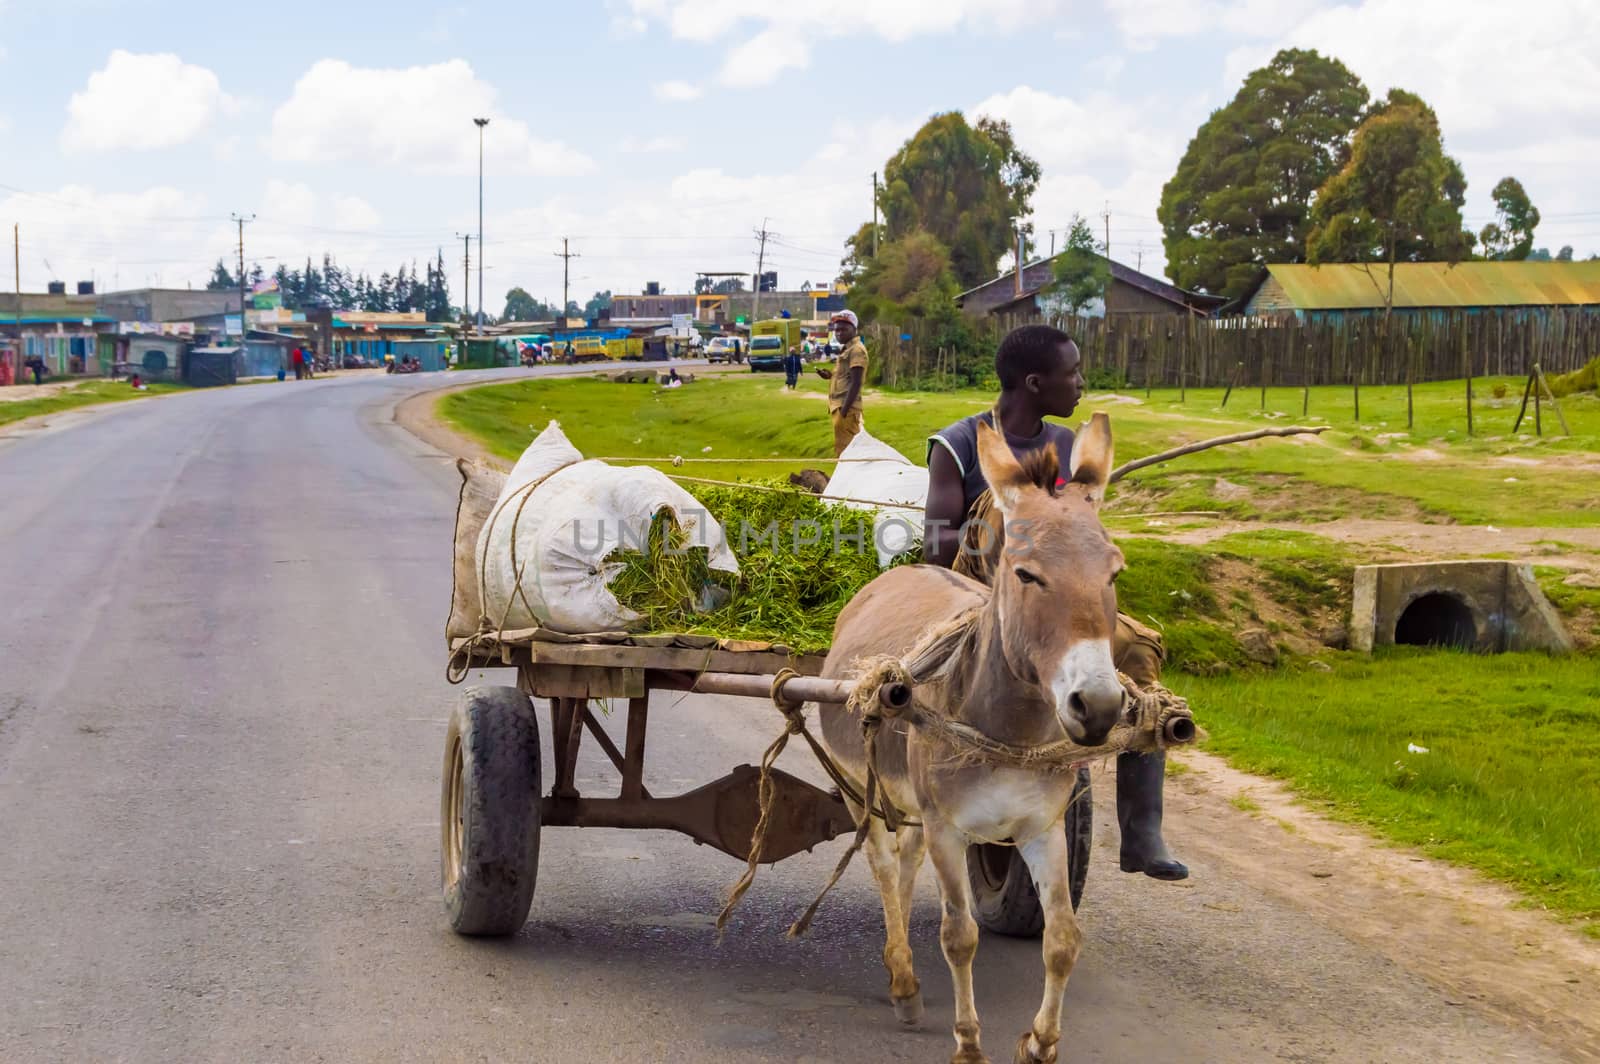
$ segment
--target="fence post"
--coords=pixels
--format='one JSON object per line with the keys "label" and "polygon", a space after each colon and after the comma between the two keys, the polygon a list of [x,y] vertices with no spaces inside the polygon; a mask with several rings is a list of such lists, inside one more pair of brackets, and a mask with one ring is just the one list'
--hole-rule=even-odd
{"label": "fence post", "polygon": [[1472,386],[1473,368],[1466,333],[1463,329],[1461,344],[1461,352],[1465,377],[1467,424],[1467,437],[1472,437],[1474,431],[1473,418],[1473,390]]}
{"label": "fence post", "polygon": [[1243,367],[1243,362],[1237,362],[1234,371],[1230,376],[1226,387],[1224,396],[1219,407],[1225,409],[1228,400],[1235,385],[1238,376]]}
{"label": "fence post", "polygon": [[1571,435],[1570,430],[1558,401],[1550,389],[1540,368],[1536,364],[1535,371],[1539,386],[1548,397],[1556,413],[1564,435]]}
{"label": "fence post", "polygon": [[1305,353],[1303,364],[1302,378],[1303,392],[1302,417],[1307,416],[1309,408],[1309,392],[1311,377],[1311,365],[1313,358],[1312,349],[1309,344],[1304,349]]}

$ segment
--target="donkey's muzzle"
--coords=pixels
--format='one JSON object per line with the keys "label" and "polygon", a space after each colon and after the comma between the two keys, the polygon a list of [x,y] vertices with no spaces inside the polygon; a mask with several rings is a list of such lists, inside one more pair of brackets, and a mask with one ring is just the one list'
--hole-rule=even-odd
{"label": "donkey's muzzle", "polygon": [[1115,725],[1121,720],[1127,703],[1127,692],[1120,684],[1087,686],[1072,692],[1068,699],[1067,711],[1062,722],[1072,740],[1080,745],[1092,747],[1102,745]]}

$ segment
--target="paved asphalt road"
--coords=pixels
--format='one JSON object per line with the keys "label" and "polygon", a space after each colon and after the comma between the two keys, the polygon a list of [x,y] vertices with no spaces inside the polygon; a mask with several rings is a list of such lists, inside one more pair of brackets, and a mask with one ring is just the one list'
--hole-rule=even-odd
{"label": "paved asphalt road", "polygon": [[[448,932],[438,896],[437,817],[444,716],[455,692],[443,679],[455,474],[446,459],[392,424],[394,402],[437,380],[367,376],[186,394],[59,420],[69,426],[0,441],[0,1061],[940,1061],[950,1052],[951,992],[937,945],[937,905],[926,872],[913,930],[929,1011],[923,1031],[898,1030],[887,1002],[877,903],[863,863],[852,869],[805,942],[786,942],[781,932],[824,878],[843,840],[765,871],[720,946],[707,927],[737,863],[674,835],[547,830],[534,913],[520,936],[500,942],[460,940]],[[1198,864],[1187,887],[1117,874],[1103,786],[1099,839],[1085,907],[1086,949],[1068,990],[1066,1058],[1077,1061],[1426,1061],[1551,1059],[1527,1034],[1499,1027],[1337,933]],[[650,785],[659,793],[702,783],[759,754],[778,722],[761,703],[663,697],[652,717]],[[987,1046],[1002,1061],[1035,1007],[1042,969],[1035,944],[985,937],[976,976]],[[587,757],[583,782],[610,787],[610,766]],[[1205,824],[1172,826],[1176,847]]]}

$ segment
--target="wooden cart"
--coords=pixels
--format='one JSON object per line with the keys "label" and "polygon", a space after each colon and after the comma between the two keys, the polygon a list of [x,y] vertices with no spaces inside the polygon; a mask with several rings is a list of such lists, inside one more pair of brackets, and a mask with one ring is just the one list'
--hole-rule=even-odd
{"label": "wooden cart", "polygon": [[[514,934],[526,921],[538,873],[540,831],[547,826],[676,830],[745,862],[758,815],[758,767],[737,765],[727,775],[681,795],[657,796],[646,788],[643,777],[651,689],[770,698],[775,675],[787,668],[801,674],[786,681],[782,692],[791,699],[842,704],[850,685],[819,677],[823,657],[797,654],[782,646],[697,636],[605,634],[573,636],[538,629],[506,632],[498,640],[457,641],[456,668],[516,668],[516,687],[468,687],[454,706],[447,729],[441,804],[441,860],[444,897],[453,930],[468,935]],[[980,924],[999,933],[1036,936],[1042,928],[1042,911],[1025,865],[1013,846],[974,846],[967,858]],[[840,796],[775,769],[776,811],[762,850],[762,860],[770,864],[855,829],[854,821]],[[1073,904],[1081,899],[1092,836],[1092,807],[1088,770],[1083,768],[1065,823],[1071,857]],[[621,776],[616,796],[581,795],[575,765],[587,732]],[[625,699],[628,707],[620,747],[591,709],[591,699]],[[535,698],[547,700],[554,780],[545,788]],[[774,735],[783,720],[772,711]]]}

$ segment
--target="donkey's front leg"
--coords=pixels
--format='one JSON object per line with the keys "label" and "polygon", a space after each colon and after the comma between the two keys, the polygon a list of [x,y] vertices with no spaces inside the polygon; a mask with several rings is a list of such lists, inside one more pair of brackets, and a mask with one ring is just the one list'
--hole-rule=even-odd
{"label": "donkey's front leg", "polygon": [[[871,816],[865,849],[880,895],[885,918],[886,940],[883,956],[884,963],[890,974],[890,994],[897,1018],[907,1026],[917,1024],[923,1018],[924,1006],[919,983],[914,973],[912,951],[909,940],[909,913],[904,906],[906,895],[898,883],[905,862],[897,851],[904,842],[903,836],[892,836],[880,819]],[[869,815],[852,804],[851,811],[859,817]]]}
{"label": "donkey's front leg", "polygon": [[924,806],[924,830],[929,853],[934,867],[942,899],[941,945],[951,972],[955,999],[955,1036],[957,1047],[951,1064],[988,1064],[979,1044],[980,1028],[976,1011],[972,969],[979,938],[978,926],[972,914],[973,906],[965,859],[967,844],[965,838],[950,826],[931,820]]}
{"label": "donkey's front leg", "polygon": [[1065,987],[1081,946],[1081,933],[1071,904],[1068,849],[1064,832],[1057,825],[1021,846],[1020,851],[1030,870],[1039,895],[1044,916],[1043,951],[1045,978],[1043,998],[1031,1028],[1019,1038],[1014,1059],[1018,1064],[1048,1064],[1057,1060],[1057,1048],[1061,1033],[1061,1016]]}

